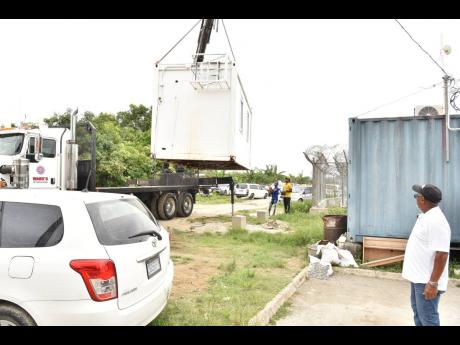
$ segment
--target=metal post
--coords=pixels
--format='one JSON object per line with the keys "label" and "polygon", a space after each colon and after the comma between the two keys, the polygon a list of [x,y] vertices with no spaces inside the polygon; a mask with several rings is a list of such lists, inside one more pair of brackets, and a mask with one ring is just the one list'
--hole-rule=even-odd
{"label": "metal post", "polygon": [[445,118],[444,120],[445,124],[445,151],[446,163],[448,163],[450,159],[449,152],[449,132],[448,115],[449,107],[448,109],[449,104],[448,99],[448,86],[449,78],[448,74],[443,76],[444,88],[444,98]]}
{"label": "metal post", "polygon": [[232,212],[232,217],[234,214],[234,183],[232,180],[230,183],[231,198]]}

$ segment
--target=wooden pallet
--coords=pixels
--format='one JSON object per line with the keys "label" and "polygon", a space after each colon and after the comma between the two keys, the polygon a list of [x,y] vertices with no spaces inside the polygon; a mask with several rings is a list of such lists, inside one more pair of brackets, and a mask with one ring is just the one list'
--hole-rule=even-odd
{"label": "wooden pallet", "polygon": [[[363,264],[365,264],[368,262],[378,261],[377,266],[396,262],[401,261],[400,259],[404,257],[405,250],[407,243],[407,239],[386,238],[382,237],[363,237]],[[389,261],[385,261],[385,259],[389,259]],[[368,267],[373,267],[368,265]]]}

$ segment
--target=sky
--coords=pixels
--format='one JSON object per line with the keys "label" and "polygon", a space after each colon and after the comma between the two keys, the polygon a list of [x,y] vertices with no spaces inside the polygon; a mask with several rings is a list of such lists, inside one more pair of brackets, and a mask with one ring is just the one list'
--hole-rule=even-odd
{"label": "sky", "polygon": [[[253,111],[253,167],[263,168],[268,164],[277,164],[278,170],[297,175],[311,175],[311,167],[301,152],[313,145],[348,145],[348,118],[357,117],[413,116],[415,105],[443,105],[442,71],[409,37],[393,19],[363,20],[332,20],[318,19],[298,20],[224,19],[241,79]],[[128,109],[130,104],[152,105],[154,65],[199,19],[146,19],[140,20],[0,20],[0,125],[23,120],[38,122],[54,113],[63,113],[68,107],[85,111],[114,113]],[[399,21],[420,45],[453,77],[460,79],[460,20],[426,20],[407,19]],[[195,51],[199,30],[199,25],[162,61],[168,63],[190,63]],[[231,53],[221,23],[217,32],[213,32],[206,52]],[[453,51],[447,56],[441,54],[441,43],[450,45]],[[370,112],[369,111],[416,92],[416,94]]]}

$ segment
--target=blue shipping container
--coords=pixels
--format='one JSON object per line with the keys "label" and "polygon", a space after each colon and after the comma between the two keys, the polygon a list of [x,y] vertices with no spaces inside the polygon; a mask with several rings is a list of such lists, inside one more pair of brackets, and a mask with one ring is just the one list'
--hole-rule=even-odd
{"label": "blue shipping container", "polygon": [[[450,162],[445,161],[444,116],[409,117],[366,119],[349,118],[349,138],[348,217],[347,226],[350,239],[355,242],[362,242],[362,236],[408,238],[419,212],[413,194],[412,185],[432,183],[440,188],[443,194],[443,199],[439,205],[446,216],[452,230],[452,242],[460,243],[460,132],[449,131],[450,153]],[[451,116],[451,127],[460,127],[460,116]]]}

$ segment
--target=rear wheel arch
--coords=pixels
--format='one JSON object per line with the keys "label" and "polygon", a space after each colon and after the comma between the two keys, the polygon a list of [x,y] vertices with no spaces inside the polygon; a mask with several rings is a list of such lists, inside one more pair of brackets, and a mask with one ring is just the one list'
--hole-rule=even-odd
{"label": "rear wheel arch", "polygon": [[18,305],[8,301],[0,300],[0,325],[7,325],[30,326],[35,326],[37,325],[35,321],[29,313],[24,309]]}

